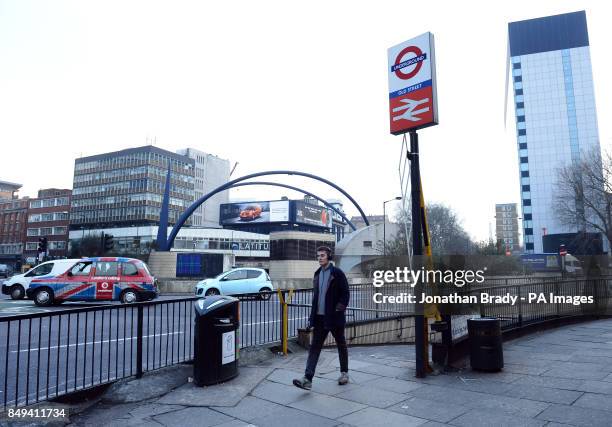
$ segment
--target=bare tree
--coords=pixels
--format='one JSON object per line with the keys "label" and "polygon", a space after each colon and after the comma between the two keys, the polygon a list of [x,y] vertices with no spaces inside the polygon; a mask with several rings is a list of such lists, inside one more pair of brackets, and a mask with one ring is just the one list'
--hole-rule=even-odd
{"label": "bare tree", "polygon": [[580,160],[559,169],[557,173],[557,185],[554,197],[554,207],[558,220],[563,224],[573,228],[580,232],[585,232],[591,230],[600,231],[607,239],[612,244],[612,153],[608,151],[602,156],[598,149],[582,155]]}
{"label": "bare tree", "polygon": [[[443,204],[434,203],[427,205],[426,210],[431,242],[432,252],[435,255],[467,254],[473,252],[474,248],[474,244],[463,227],[457,215],[453,209]],[[406,241],[404,222],[408,222],[408,229],[410,229],[409,223],[410,219],[409,215],[404,211],[400,210],[396,215],[396,221],[401,225],[397,234],[394,238],[387,240],[386,254],[394,256],[407,254]]]}

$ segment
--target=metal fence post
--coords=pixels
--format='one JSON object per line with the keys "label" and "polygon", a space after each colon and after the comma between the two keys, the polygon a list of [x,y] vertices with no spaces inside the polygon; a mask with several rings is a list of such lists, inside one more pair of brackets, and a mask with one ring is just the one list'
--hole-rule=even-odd
{"label": "metal fence post", "polygon": [[136,372],[136,378],[141,378],[143,375],[142,363],[143,347],[143,306],[138,304],[137,311],[137,339]]}
{"label": "metal fence post", "polygon": [[519,308],[518,306],[519,312],[518,317],[519,327],[522,328],[523,324],[523,316],[521,292],[521,285],[518,285],[518,302]]}

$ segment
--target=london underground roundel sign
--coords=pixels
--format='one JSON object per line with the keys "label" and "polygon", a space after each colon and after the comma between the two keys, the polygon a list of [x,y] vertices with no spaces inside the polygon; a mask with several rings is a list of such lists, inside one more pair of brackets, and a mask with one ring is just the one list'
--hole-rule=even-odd
{"label": "london underground roundel sign", "polygon": [[392,134],[398,135],[410,131],[438,124],[436,92],[434,41],[433,34],[428,32],[417,37],[399,44],[388,49],[389,97],[390,129]]}

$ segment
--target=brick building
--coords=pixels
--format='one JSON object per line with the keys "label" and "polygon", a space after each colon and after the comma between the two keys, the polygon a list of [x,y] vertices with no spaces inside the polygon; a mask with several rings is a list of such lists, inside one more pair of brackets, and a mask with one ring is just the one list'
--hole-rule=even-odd
{"label": "brick building", "polygon": [[21,267],[24,245],[27,220],[27,214],[29,198],[20,199],[4,200],[0,201],[0,263],[10,265],[13,269],[17,270]]}
{"label": "brick building", "polygon": [[48,248],[47,256],[50,258],[62,258],[67,256],[68,244],[69,213],[70,209],[72,190],[68,189],[59,189],[51,188],[39,190],[37,198],[30,199],[28,205],[27,229],[25,240],[24,258],[28,263],[32,263],[38,254],[38,242],[40,237],[46,237],[48,242]]}

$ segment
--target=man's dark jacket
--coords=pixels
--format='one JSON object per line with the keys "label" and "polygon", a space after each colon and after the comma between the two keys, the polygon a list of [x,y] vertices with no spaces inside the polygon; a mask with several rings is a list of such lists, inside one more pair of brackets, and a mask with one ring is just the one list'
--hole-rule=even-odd
{"label": "man's dark jacket", "polygon": [[[324,329],[331,329],[345,326],[345,310],[348,305],[350,296],[348,283],[345,275],[342,270],[330,264],[330,273],[329,284],[326,295],[325,300]],[[313,296],[311,313],[309,319],[309,325],[314,325],[314,318],[318,311],[319,283],[319,277],[321,267],[314,273],[313,284]]]}

